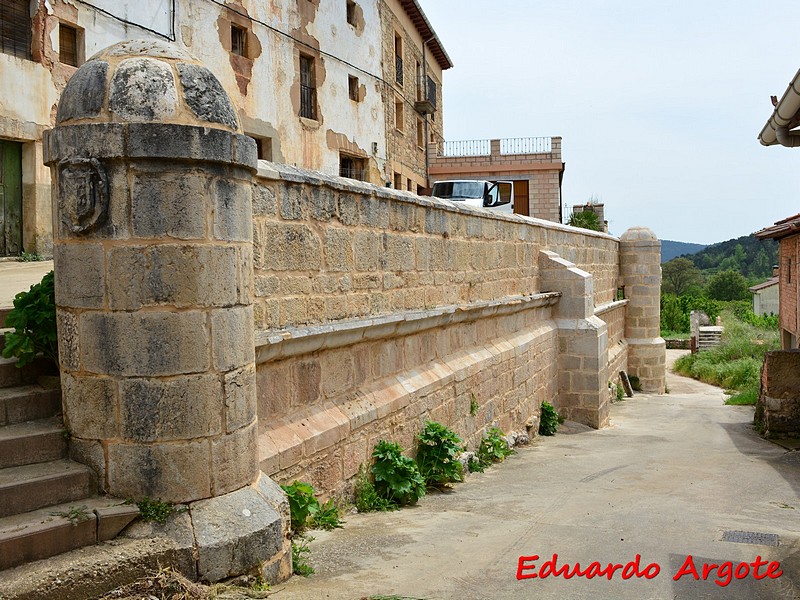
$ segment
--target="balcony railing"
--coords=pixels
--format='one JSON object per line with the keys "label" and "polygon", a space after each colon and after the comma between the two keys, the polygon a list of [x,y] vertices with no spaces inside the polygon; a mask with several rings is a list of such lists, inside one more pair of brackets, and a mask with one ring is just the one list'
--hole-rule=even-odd
{"label": "balcony railing", "polygon": [[444,157],[489,156],[493,154],[506,155],[519,155],[551,153],[553,150],[551,137],[531,137],[529,138],[512,138],[489,140],[476,140],[444,141],[439,144],[438,155]]}

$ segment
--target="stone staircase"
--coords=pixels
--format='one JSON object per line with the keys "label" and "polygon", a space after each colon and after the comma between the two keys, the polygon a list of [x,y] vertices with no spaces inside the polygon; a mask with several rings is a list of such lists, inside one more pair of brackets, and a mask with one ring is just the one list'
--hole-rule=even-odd
{"label": "stone staircase", "polygon": [[0,359],[0,571],[32,561],[47,558],[67,551],[113,538],[138,515],[137,507],[122,504],[121,500],[97,496],[96,476],[88,467],[68,459],[68,437],[61,418],[61,389],[56,385],[47,385],[54,377],[42,377],[47,368],[37,362],[22,369],[16,368],[16,359]]}
{"label": "stone staircase", "polygon": [[724,328],[720,326],[699,326],[698,346],[698,350],[705,350],[721,344]]}

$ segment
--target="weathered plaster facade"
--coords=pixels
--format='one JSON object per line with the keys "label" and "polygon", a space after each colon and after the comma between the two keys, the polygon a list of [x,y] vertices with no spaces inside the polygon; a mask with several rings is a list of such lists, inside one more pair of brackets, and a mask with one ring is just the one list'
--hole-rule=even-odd
{"label": "weathered plaster facade", "polygon": [[[42,166],[41,131],[54,125],[56,102],[75,67],[60,62],[59,29],[62,24],[77,30],[78,64],[112,43],[133,38],[171,41],[201,59],[230,91],[245,133],[257,139],[260,158],[339,175],[343,168],[352,176],[381,184],[392,181],[394,171],[415,182],[413,186],[426,185],[424,151],[417,146],[414,101],[415,60],[422,62],[421,34],[399,1],[358,0],[351,6],[340,0],[301,0],[294,2],[235,0],[222,4],[204,0],[176,0],[174,13],[170,3],[101,0],[97,5],[104,13],[72,0],[37,0],[31,3],[31,52],[24,58],[0,52],[0,139],[22,143],[22,177],[24,188],[22,203],[22,248],[44,254],[52,253],[49,174]],[[406,86],[398,89],[394,75],[394,49],[387,55],[386,36],[389,30],[401,31],[405,41]],[[428,51],[428,72],[437,86],[437,113],[431,119],[431,130],[441,136],[441,67]],[[394,123],[394,97],[406,98],[407,132],[387,134],[386,122]],[[301,61],[309,73],[301,75]],[[417,2],[403,1],[418,8]],[[312,108],[303,105],[303,97]]]}

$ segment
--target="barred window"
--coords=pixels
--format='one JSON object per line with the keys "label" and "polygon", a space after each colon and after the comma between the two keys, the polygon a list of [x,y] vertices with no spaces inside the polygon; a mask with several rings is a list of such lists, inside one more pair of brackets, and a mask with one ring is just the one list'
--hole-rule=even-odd
{"label": "barred window", "polygon": [[300,54],[300,85],[301,97],[300,116],[309,119],[316,120],[316,94],[314,64],[314,58]]}
{"label": "barred window", "polygon": [[0,5],[0,52],[12,55],[19,58],[31,59],[31,40],[32,24],[30,14],[30,0],[1,0]]}

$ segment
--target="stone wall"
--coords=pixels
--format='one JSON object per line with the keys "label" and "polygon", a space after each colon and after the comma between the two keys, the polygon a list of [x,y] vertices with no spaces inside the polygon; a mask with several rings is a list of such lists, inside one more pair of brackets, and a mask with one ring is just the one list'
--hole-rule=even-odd
{"label": "stone wall", "polygon": [[795,437],[800,435],[800,349],[790,351],[775,351],[767,353],[762,367],[760,388],[755,415],[756,426],[766,438]]}
{"label": "stone wall", "polygon": [[616,301],[620,280],[619,241],[610,236],[516,215],[503,215],[281,165],[261,162],[253,193],[257,386],[261,469],[279,481],[308,480],[325,493],[342,492],[379,439],[392,439],[411,449],[415,435],[428,419],[446,423],[474,447],[487,426],[535,434],[541,402],[550,401],[569,417],[600,428],[607,423],[609,374],[625,368],[628,353],[624,333],[628,300]]}

